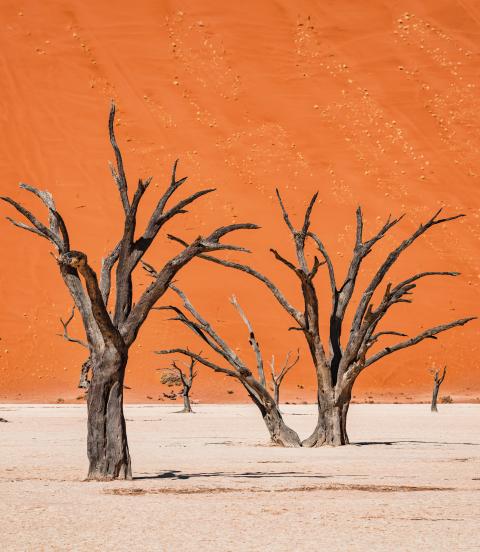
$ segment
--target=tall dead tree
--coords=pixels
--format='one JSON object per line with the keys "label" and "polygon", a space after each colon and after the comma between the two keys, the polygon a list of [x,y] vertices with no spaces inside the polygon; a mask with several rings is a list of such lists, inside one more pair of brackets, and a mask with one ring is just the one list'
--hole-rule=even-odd
{"label": "tall dead tree", "polygon": [[[292,272],[298,281],[303,298],[303,305],[300,310],[290,303],[283,293],[270,279],[250,266],[201,254],[201,258],[248,274],[263,283],[295,322],[291,330],[303,332],[316,372],[318,412],[318,420],[314,432],[303,442],[303,446],[342,445],[349,443],[347,432],[347,417],[353,385],[362,371],[390,354],[415,345],[426,339],[434,339],[437,334],[472,321],[474,317],[460,319],[430,328],[415,336],[370,352],[381,339],[393,336],[408,337],[403,332],[376,329],[394,305],[411,302],[410,297],[419,280],[433,276],[457,276],[458,272],[443,272],[431,271],[418,273],[396,284],[388,283],[382,295],[374,303],[375,295],[390,269],[403,252],[421,236],[434,227],[458,219],[464,215],[440,218],[441,209],[390,252],[374,273],[373,277],[354,305],[352,299],[362,263],[377,242],[404,217],[389,219],[372,238],[364,239],[364,222],[361,208],[356,211],[356,233],[352,257],[344,280],[339,282],[330,256],[318,235],[310,230],[312,210],[318,195],[313,196],[306,210],[301,227],[294,226],[277,189],[277,195],[283,218],[293,240],[296,256],[296,263],[286,259],[276,249],[271,249],[274,257]],[[315,278],[321,265],[327,266],[331,295],[329,330],[324,343],[320,334],[319,317],[319,303]],[[311,267],[307,261],[306,245],[308,241],[315,246],[322,260],[315,255]],[[351,305],[353,316],[346,338],[342,340],[347,309]],[[171,237],[183,245],[189,246],[182,238]]]}
{"label": "tall dead tree", "polygon": [[257,377],[248,365],[218,333],[212,326],[193,306],[185,294],[171,283],[170,288],[180,297],[185,309],[191,315],[190,319],[180,308],[172,305],[158,308],[175,312],[176,316],[170,320],[180,321],[201,338],[215,352],[219,355],[229,364],[231,368],[225,368],[203,356],[186,349],[178,348],[156,351],[157,354],[182,354],[217,372],[225,374],[239,381],[246,390],[252,401],[259,409],[270,435],[273,444],[289,447],[300,447],[301,443],[297,433],[286,425],[277,404],[268,390],[264,370],[263,359],[259,344],[249,320],[234,295],[231,301],[247,327],[249,334],[249,344],[255,354]]}
{"label": "tall dead tree", "polygon": [[277,374],[275,367],[275,358],[273,354],[270,363],[270,368],[272,384],[272,388],[274,393],[274,399],[277,405],[280,406],[280,388],[283,381],[288,372],[296,365],[300,357],[299,352],[297,349],[297,354],[295,358],[290,362],[291,351],[288,352],[283,365],[279,372]]}
{"label": "tall dead tree", "polygon": [[[8,197],[0,198],[12,206],[26,219],[27,223],[6,218],[16,226],[33,233],[49,241],[57,251],[57,262],[62,277],[81,315],[89,349],[92,374],[88,395],[88,437],[89,479],[131,478],[131,464],[123,412],[123,384],[129,349],[153,306],[166,291],[170,282],[183,267],[199,254],[221,250],[246,251],[240,247],[221,243],[219,239],[236,230],[258,228],[252,224],[235,224],[218,228],[206,237],[199,236],[166,263],[143,293],[133,303],[133,273],[159,232],[169,220],[187,212],[186,207],[215,189],[199,190],[169,207],[168,203],[174,193],[185,183],[186,178],[177,179],[177,161],[174,165],[170,183],[159,199],[142,233],[136,236],[137,212],[141,201],[152,179],[139,179],[135,192],[130,198],[122,156],[114,132],[115,105],[112,104],[108,122],[110,141],[114,151],[116,163],[109,166],[118,189],[124,214],[122,235],[112,251],[103,259],[99,279],[90,265],[84,252],[72,249],[66,224],[56,207],[52,195],[26,184],[20,184],[21,188],[33,194],[42,201],[48,212],[48,224],[44,224],[40,219],[18,202]],[[112,271],[115,265],[115,292],[113,314],[109,314],[109,298],[111,293]]]}
{"label": "tall dead tree", "polygon": [[[181,394],[183,398],[183,409],[180,413],[193,413],[191,406],[190,398],[189,394],[195,377],[197,376],[197,372],[193,370],[196,360],[191,358],[189,363],[186,365],[187,371],[185,371],[174,361],[172,361],[171,366],[166,368],[161,368],[158,370],[162,372],[160,379],[161,383],[169,387],[176,386],[181,386]],[[177,395],[175,392],[175,399]]]}
{"label": "tall dead tree", "polygon": [[446,366],[443,371],[442,376],[439,376],[439,371],[435,369],[434,376],[434,383],[432,395],[431,410],[433,412],[438,412],[437,406],[437,402],[439,389],[445,378],[446,374]]}

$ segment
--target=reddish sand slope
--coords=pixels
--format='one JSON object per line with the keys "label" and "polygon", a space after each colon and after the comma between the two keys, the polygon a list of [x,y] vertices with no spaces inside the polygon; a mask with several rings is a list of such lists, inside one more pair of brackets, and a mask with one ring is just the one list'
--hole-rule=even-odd
{"label": "reddish sand slope", "polygon": [[[448,213],[464,212],[469,217],[432,231],[405,254],[391,276],[394,280],[424,270],[460,270],[458,279],[423,282],[417,288],[414,305],[399,305],[384,328],[412,333],[432,325],[479,312],[480,146],[479,52],[480,6],[474,0],[382,1],[361,2],[288,0],[239,2],[155,0],[104,2],[83,0],[2,1],[0,19],[0,128],[2,139],[0,178],[2,192],[24,198],[16,186],[20,180],[51,190],[70,230],[74,248],[86,251],[94,267],[119,238],[121,206],[106,163],[111,157],[106,126],[110,97],[119,105],[117,131],[132,188],[138,177],[155,176],[143,207],[141,225],[168,179],[173,159],[180,157],[180,174],[191,177],[180,195],[210,185],[218,191],[200,200],[190,213],[166,228],[189,239],[232,220],[258,222],[263,229],[238,235],[236,240],[255,251],[246,260],[273,277],[293,301],[300,302],[295,280],[270,257],[269,246],[291,257],[294,253],[273,195],[277,185],[296,220],[313,191],[321,191],[312,226],[323,237],[341,276],[352,248],[355,206],[363,205],[367,234],[376,230],[389,213],[407,213],[403,222],[368,259],[360,283],[363,288],[375,264],[403,237],[442,205]],[[2,222],[1,226],[0,401],[72,400],[79,395],[76,385],[84,350],[57,337],[60,316],[67,316],[71,303],[45,241]],[[314,398],[313,373],[301,337],[286,331],[291,322],[265,289],[245,276],[196,260],[177,280],[199,308],[244,355],[250,355],[245,331],[228,299],[234,291],[256,327],[266,357],[281,356],[300,345],[303,359],[286,382],[284,398],[295,402]],[[389,358],[362,375],[354,390],[358,398],[409,400],[427,397],[431,384],[430,368],[447,364],[450,370],[442,391],[456,398],[480,396],[478,322]],[[181,344],[199,349],[202,345],[159,312],[153,312],[132,349],[127,379],[127,400],[157,400],[162,391],[155,369],[167,363],[151,351]],[[194,395],[202,401],[244,400],[244,392],[235,382],[202,369]],[[157,266],[179,248],[161,237],[146,260]],[[329,302],[326,270],[319,277],[324,328]],[[136,279],[139,293],[148,280],[142,274]],[[1,213],[13,214],[6,204]]]}

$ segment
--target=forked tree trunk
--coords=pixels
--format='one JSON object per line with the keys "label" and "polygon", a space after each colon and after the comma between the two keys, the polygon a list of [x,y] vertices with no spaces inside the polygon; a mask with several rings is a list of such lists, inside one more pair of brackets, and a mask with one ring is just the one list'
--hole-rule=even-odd
{"label": "forked tree trunk", "polygon": [[340,446],[349,444],[349,440],[347,432],[347,417],[350,400],[349,396],[341,402],[335,404],[334,400],[324,395],[320,395],[318,401],[318,419],[316,427],[311,436],[306,439],[302,442],[302,446],[307,447],[334,446]]}
{"label": "forked tree trunk", "polygon": [[192,413],[193,411],[191,407],[191,405],[189,395],[189,389],[185,388],[182,394],[183,396],[184,409],[180,412],[185,413]]}
{"label": "forked tree trunk", "polygon": [[123,385],[127,356],[123,357],[116,351],[106,350],[99,361],[94,364],[93,374],[88,391],[88,431],[87,448],[89,463],[88,480],[131,479],[131,464],[127,439],[125,420],[123,412]]}

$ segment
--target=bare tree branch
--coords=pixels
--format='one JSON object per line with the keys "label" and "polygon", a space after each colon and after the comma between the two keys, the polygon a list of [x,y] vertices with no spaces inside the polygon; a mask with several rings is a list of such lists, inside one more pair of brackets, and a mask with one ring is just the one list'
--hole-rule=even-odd
{"label": "bare tree branch", "polygon": [[[440,386],[443,382],[445,378],[447,370],[446,366],[445,365],[442,376],[438,379],[438,382]],[[438,372],[437,373],[438,375]]]}
{"label": "bare tree branch", "polygon": [[370,283],[364,292],[356,311],[352,325],[352,332],[358,331],[367,308],[375,291],[385,276],[388,271],[398,258],[402,252],[406,249],[417,239],[432,227],[441,223],[458,219],[465,215],[458,215],[441,219],[437,218],[442,210],[441,208],[425,224],[421,224],[417,230],[406,239],[396,248],[389,254],[374,276]]}
{"label": "bare tree branch", "polygon": [[372,335],[368,340],[367,345],[367,349],[369,349],[373,344],[377,342],[379,338],[385,335],[389,335],[403,337],[407,337],[407,334],[401,332],[391,331],[381,331],[376,334]]}
{"label": "bare tree branch", "polygon": [[[37,231],[36,233],[43,236],[56,246],[59,252],[63,252],[64,248],[63,244],[59,236],[55,234],[35,217],[30,211],[14,200],[5,196],[0,196],[0,199],[10,204],[29,221]],[[33,231],[31,228],[27,228],[15,222],[9,218],[8,220],[17,226],[28,230]]]}
{"label": "bare tree branch", "polygon": [[335,273],[332,261],[323,243],[320,239],[316,234],[312,232],[308,232],[308,236],[312,238],[316,244],[318,249],[322,255],[327,265],[330,281],[330,285],[333,298],[335,295],[337,290],[336,283]]}
{"label": "bare tree branch", "polygon": [[50,239],[44,234],[34,227],[31,227],[21,222],[15,220],[10,217],[6,216],[5,218],[12,224],[17,227],[33,233],[38,235],[50,241]]}
{"label": "bare tree branch", "polygon": [[121,153],[116,140],[114,129],[114,122],[116,110],[115,104],[112,100],[109,118],[109,131],[110,141],[115,154],[117,167],[116,170],[110,162],[110,166],[111,172],[119,191],[125,214],[127,215],[130,209],[130,205],[128,195],[128,185],[123,165],[123,161]]}
{"label": "bare tree branch", "polygon": [[295,236],[295,230],[290,220],[288,213],[285,208],[280,194],[278,189],[275,189],[276,193],[281,209],[285,223],[289,229],[293,236],[294,234]]}
{"label": "bare tree branch", "polygon": [[163,355],[174,354],[182,354],[193,359],[202,364],[212,369],[217,372],[224,373],[230,376],[235,377],[237,376],[237,372],[222,367],[197,354],[192,352],[187,349],[179,348],[174,348],[172,349],[167,349],[163,350],[155,351],[154,350],[155,354]]}
{"label": "bare tree branch", "polygon": [[57,212],[52,194],[45,190],[40,190],[28,184],[22,182],[19,187],[37,196],[44,204],[47,208],[49,213],[49,223],[50,229],[56,236],[59,232],[57,221],[57,219],[53,213]]}
{"label": "bare tree branch", "polygon": [[219,240],[226,235],[237,230],[250,229],[257,229],[259,226],[249,223],[240,223],[219,228],[205,238],[199,237],[171,260],[169,260],[159,272],[155,280],[149,285],[136,304],[131,310],[127,318],[124,323],[120,323],[121,332],[127,344],[130,344],[135,338],[141,325],[151,309],[160,297],[164,294],[172,280],[181,268],[186,265],[189,261],[205,252],[227,249],[240,249],[240,248],[223,244]]}
{"label": "bare tree branch", "polygon": [[471,317],[467,318],[461,319],[431,328],[412,338],[383,349],[365,361],[364,368],[368,367],[382,358],[392,353],[405,348],[410,347],[419,343],[425,339],[431,338],[440,333],[455,327],[462,326],[471,321],[476,319],[476,317]]}
{"label": "bare tree branch", "polygon": [[[393,305],[399,303],[410,303],[410,299],[404,299],[405,295],[410,295],[412,290],[417,286],[413,283],[427,276],[456,276],[460,274],[456,272],[446,272],[430,271],[417,274],[401,282],[394,287],[390,284],[388,284],[382,300],[375,310],[371,304],[368,312],[365,316],[360,330],[355,334],[355,338],[351,337],[342,361],[342,371],[344,371],[353,360],[355,358],[363,358],[366,353],[378,339],[373,337],[373,333],[380,322],[385,316]],[[384,332],[376,335],[382,335],[386,333]]]}
{"label": "bare tree branch", "polygon": [[[233,351],[224,349],[223,342],[210,325],[198,314],[199,319],[197,322],[190,319],[177,307],[171,305],[169,306],[153,307],[153,310],[171,310],[177,313],[177,317],[171,318],[168,320],[175,321],[179,321],[189,328],[203,340],[213,350],[223,357],[228,362],[237,366],[233,360]],[[218,337],[219,343],[217,340]]]}
{"label": "bare tree branch", "polygon": [[283,365],[278,375],[275,370],[275,359],[273,354],[270,363],[270,371],[272,380],[272,384],[274,393],[274,399],[277,405],[279,405],[280,399],[280,388],[284,378],[287,374],[297,363],[300,357],[298,348],[297,350],[297,354],[294,360],[290,362],[291,351],[288,351]]}
{"label": "bare tree branch", "polygon": [[[281,291],[265,276],[249,266],[211,256],[211,255],[200,254],[198,257],[205,260],[244,272],[256,278],[266,285],[280,304],[295,320],[299,325],[303,326],[304,322],[303,314],[290,304]],[[189,243],[173,235],[167,235],[171,240],[176,241],[187,247]]]}
{"label": "bare tree branch", "polygon": [[100,287],[102,298],[104,302],[105,306],[107,306],[111,289],[111,272],[114,266],[118,259],[120,253],[121,245],[120,241],[111,252],[106,257],[102,259],[100,282]]}
{"label": "bare tree branch", "polygon": [[[197,324],[187,319],[179,309],[174,309],[182,316],[178,319],[192,328],[205,342],[228,362],[238,371],[246,374],[251,372],[246,366],[231,347],[222,339],[207,320],[197,311],[189,300],[185,293],[172,284],[170,284],[170,288],[180,297],[185,307],[196,320],[200,324]],[[212,339],[214,343],[201,334],[205,333]]]}
{"label": "bare tree branch", "polygon": [[68,326],[74,317],[75,311],[75,306],[73,306],[69,318],[65,321],[60,317],[60,321],[63,327],[63,334],[56,334],[70,342],[76,343],[88,349],[89,348],[87,343],[79,339],[74,338],[69,335],[68,330]]}
{"label": "bare tree branch", "polygon": [[257,340],[252,326],[248,318],[236,299],[235,295],[232,295],[231,302],[237,310],[240,316],[246,325],[249,332],[249,343],[253,350],[256,356],[257,367],[259,379],[260,383],[264,386],[266,386],[265,376],[263,364],[263,360],[259,344]]}

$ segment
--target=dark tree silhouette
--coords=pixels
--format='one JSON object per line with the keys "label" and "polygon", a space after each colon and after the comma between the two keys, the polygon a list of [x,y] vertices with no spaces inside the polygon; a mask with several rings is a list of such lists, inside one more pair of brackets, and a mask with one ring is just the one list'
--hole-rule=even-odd
{"label": "dark tree silhouette", "polygon": [[155,351],[159,355],[172,354],[182,354],[217,372],[225,374],[238,380],[246,390],[254,404],[258,407],[269,432],[273,444],[289,447],[300,447],[301,443],[297,433],[286,425],[277,404],[268,390],[264,372],[263,359],[258,341],[249,320],[234,295],[231,301],[248,329],[249,335],[249,344],[255,354],[257,374],[256,378],[249,366],[218,333],[206,319],[197,311],[183,292],[171,283],[170,288],[178,294],[186,310],[191,314],[190,318],[179,308],[173,305],[157,308],[175,312],[176,316],[170,320],[180,321],[201,338],[215,352],[219,355],[229,364],[231,368],[225,368],[203,356],[186,349],[178,348]]}
{"label": "dark tree silhouette", "polygon": [[[14,225],[48,240],[59,253],[56,258],[61,275],[81,315],[86,335],[92,374],[88,392],[88,437],[89,479],[131,478],[131,464],[123,412],[123,384],[129,349],[153,306],[163,295],[179,270],[201,253],[223,250],[247,251],[241,247],[220,243],[221,238],[236,230],[258,228],[252,224],[235,224],[218,228],[206,237],[200,236],[167,262],[134,304],[133,299],[133,273],[161,229],[174,217],[188,212],[185,208],[214,189],[199,190],[169,207],[168,203],[174,193],[185,183],[186,178],[176,179],[177,162],[174,163],[170,184],[161,196],[148,221],[143,233],[136,237],[137,212],[141,201],[152,179],[139,179],[134,195],[130,197],[121,153],[114,134],[115,105],[112,104],[108,123],[110,140],[117,164],[109,166],[119,192],[124,214],[122,235],[113,250],[103,259],[99,279],[89,264],[86,253],[71,249],[69,234],[63,218],[57,209],[51,193],[21,183],[21,188],[37,196],[47,209],[49,221],[47,225],[18,202],[8,197],[0,198],[12,206],[26,219],[26,223],[7,218]],[[111,292],[112,271],[115,265],[115,294],[113,315],[109,314],[109,299]]]}
{"label": "dark tree silhouette", "polygon": [[274,393],[274,399],[277,405],[280,406],[280,388],[283,381],[288,372],[296,365],[300,357],[298,349],[296,356],[292,361],[290,359],[291,355],[291,351],[288,352],[283,365],[279,372],[277,374],[275,367],[275,358],[273,354],[270,363],[270,368],[272,383],[272,389]]}
{"label": "dark tree silhouette", "polygon": [[[189,363],[186,366],[186,372],[173,360],[170,367],[157,369],[162,372],[160,379],[161,383],[169,387],[181,386],[181,394],[183,398],[184,407],[181,413],[193,413],[191,406],[190,398],[189,394],[195,377],[197,376],[197,372],[193,370],[196,360],[191,358]],[[166,398],[176,399],[178,393],[174,392]]]}
{"label": "dark tree silhouette", "polygon": [[[318,422],[311,436],[302,442],[303,446],[342,445],[349,443],[347,432],[347,415],[354,383],[361,372],[381,359],[395,352],[415,345],[440,333],[472,321],[474,317],[460,319],[428,329],[415,336],[382,348],[371,354],[370,349],[382,338],[393,336],[407,337],[403,332],[376,329],[395,304],[412,302],[410,297],[419,280],[432,276],[457,276],[458,272],[421,272],[396,284],[388,283],[383,294],[374,306],[374,295],[390,269],[404,251],[426,232],[436,226],[459,218],[465,215],[440,218],[441,209],[390,252],[378,268],[353,307],[353,319],[346,338],[342,340],[347,310],[351,303],[360,269],[364,260],[378,241],[404,217],[389,219],[371,239],[364,239],[362,210],[358,208],[356,214],[356,234],[353,253],[345,279],[339,282],[330,256],[318,235],[310,230],[312,210],[318,195],[313,196],[307,208],[300,229],[294,226],[277,189],[277,195],[284,221],[291,235],[295,247],[296,263],[286,259],[276,249],[271,249],[274,257],[290,270],[298,280],[303,298],[303,305],[301,311],[291,304],[280,289],[267,277],[250,266],[200,253],[200,258],[246,273],[263,283],[271,292],[278,302],[294,320],[295,326],[289,329],[302,332],[307,343],[316,372],[317,386]],[[320,335],[319,316],[319,305],[315,278],[321,265],[327,266],[331,292],[331,304],[328,335],[324,337],[329,346],[327,351]],[[306,242],[312,242],[321,256],[322,262],[315,255],[311,267],[307,261]],[[189,246],[182,238],[170,237],[183,245]]]}
{"label": "dark tree silhouette", "polygon": [[445,378],[446,374],[446,367],[444,367],[443,373],[441,377],[439,377],[439,371],[435,369],[434,376],[434,385],[432,394],[431,411],[434,412],[438,412],[437,406],[437,402],[439,389]]}

